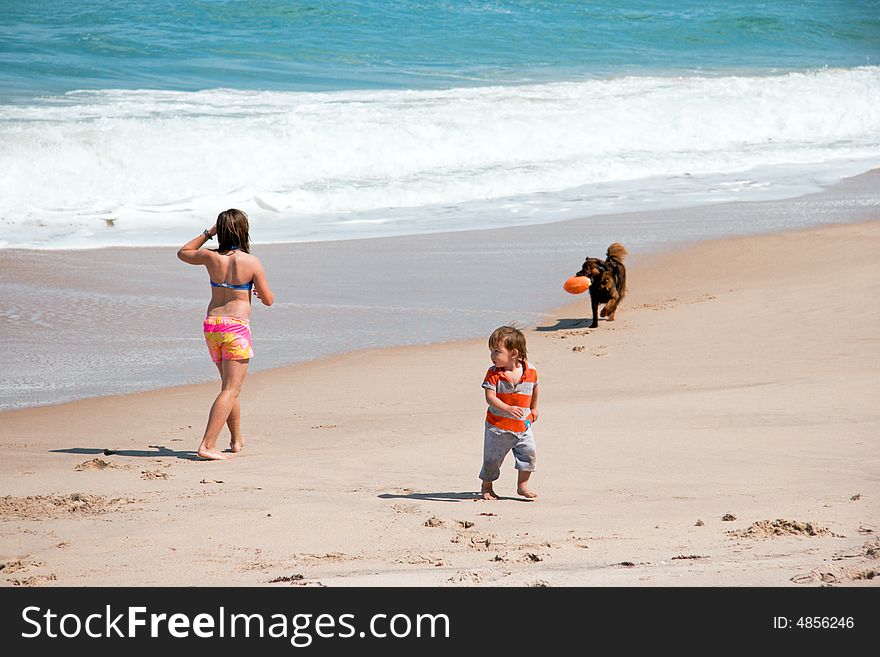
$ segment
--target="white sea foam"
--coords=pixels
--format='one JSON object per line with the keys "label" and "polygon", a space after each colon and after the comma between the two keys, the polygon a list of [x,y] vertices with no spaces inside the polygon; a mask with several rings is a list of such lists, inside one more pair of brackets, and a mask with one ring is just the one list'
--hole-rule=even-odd
{"label": "white sea foam", "polygon": [[634,77],[522,86],[468,88],[428,91],[253,92],[229,90],[193,92],[143,91],[82,91],[28,105],[0,105],[0,244],[38,248],[177,244],[214,219],[219,210],[237,206],[251,213],[259,241],[322,240],[546,222],[570,216],[726,200],[782,197],[802,193],[880,164],[880,66],[751,77]]}

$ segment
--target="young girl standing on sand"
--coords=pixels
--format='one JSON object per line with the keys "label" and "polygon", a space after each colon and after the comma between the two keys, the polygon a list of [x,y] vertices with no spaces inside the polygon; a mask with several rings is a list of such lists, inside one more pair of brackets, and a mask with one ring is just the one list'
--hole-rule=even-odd
{"label": "young girl standing on sand", "polygon": [[[222,388],[211,408],[206,428],[197,453],[202,459],[215,460],[227,459],[231,456],[216,449],[216,441],[225,422],[231,433],[230,452],[235,453],[243,448],[243,440],[241,435],[239,395],[253,351],[249,323],[252,290],[264,305],[271,306],[275,297],[270,289],[260,260],[249,253],[249,231],[247,214],[234,208],[220,213],[214,226],[188,242],[178,250],[178,258],[189,264],[206,266],[209,274],[211,289],[211,298],[204,323],[204,333],[210,355],[220,374]],[[217,250],[206,250],[201,248],[216,235],[219,243]]]}

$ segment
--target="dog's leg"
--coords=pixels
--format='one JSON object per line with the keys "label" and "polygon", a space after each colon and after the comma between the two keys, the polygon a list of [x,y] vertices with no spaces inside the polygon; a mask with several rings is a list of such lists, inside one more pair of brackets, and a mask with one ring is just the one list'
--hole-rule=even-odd
{"label": "dog's leg", "polygon": [[611,297],[608,302],[604,305],[602,316],[606,317],[607,321],[614,321],[615,317],[615,313],[620,299],[619,291],[614,287],[611,291]]}
{"label": "dog's leg", "polygon": [[615,314],[617,307],[619,303],[619,296],[614,296],[605,306],[603,309],[603,316],[605,316],[608,321],[615,321]]}
{"label": "dog's leg", "polygon": [[598,328],[598,307],[599,303],[597,298],[591,296],[592,318],[592,322],[589,328]]}

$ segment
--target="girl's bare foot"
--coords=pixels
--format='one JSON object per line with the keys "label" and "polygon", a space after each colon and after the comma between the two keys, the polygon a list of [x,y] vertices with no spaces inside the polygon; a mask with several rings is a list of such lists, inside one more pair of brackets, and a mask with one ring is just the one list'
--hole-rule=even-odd
{"label": "girl's bare foot", "polygon": [[499,499],[498,495],[494,491],[491,482],[484,482],[481,486],[481,495],[482,499],[487,500],[495,500]]}
{"label": "girl's bare foot", "polygon": [[232,458],[232,456],[215,450],[210,450],[201,446],[197,452],[197,455],[203,459],[210,460],[226,460]]}
{"label": "girl's bare foot", "polygon": [[527,486],[523,485],[519,485],[517,489],[518,494],[529,499],[534,499],[538,497],[538,495],[530,490]]}
{"label": "girl's bare foot", "polygon": [[230,451],[233,453],[237,453],[241,451],[244,443],[242,437],[237,439],[231,439],[230,444]]}

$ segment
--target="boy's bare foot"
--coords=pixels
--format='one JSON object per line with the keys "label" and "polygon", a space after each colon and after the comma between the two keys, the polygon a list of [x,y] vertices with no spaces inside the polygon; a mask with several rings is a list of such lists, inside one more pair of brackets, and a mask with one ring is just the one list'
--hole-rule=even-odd
{"label": "boy's bare foot", "polygon": [[243,447],[244,443],[242,438],[236,439],[231,439],[230,444],[230,451],[233,453],[237,453],[241,451]]}
{"label": "boy's bare foot", "polygon": [[529,499],[534,499],[538,497],[538,495],[530,490],[527,486],[523,485],[519,485],[517,489],[518,494]]}
{"label": "boy's bare foot", "polygon": [[197,452],[197,455],[203,459],[210,460],[226,460],[232,458],[232,456],[215,450],[210,450],[201,446]]}
{"label": "boy's bare foot", "polygon": [[482,499],[487,500],[497,500],[499,499],[498,495],[494,492],[493,487],[491,483],[484,482],[481,487],[481,495]]}

